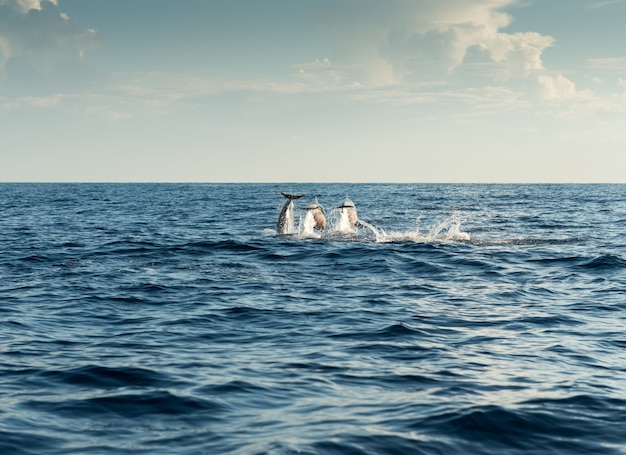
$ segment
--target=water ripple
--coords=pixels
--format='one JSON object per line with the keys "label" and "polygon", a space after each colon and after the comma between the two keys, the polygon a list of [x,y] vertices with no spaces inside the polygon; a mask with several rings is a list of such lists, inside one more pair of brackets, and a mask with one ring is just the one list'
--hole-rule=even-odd
{"label": "water ripple", "polygon": [[524,454],[625,453],[626,410],[623,321],[626,308],[626,284],[622,217],[626,214],[623,186],[463,185],[295,185],[294,191],[315,194],[331,208],[349,193],[369,227],[366,232],[328,233],[319,236],[277,235],[274,229],[286,184],[1,185],[0,254],[0,453],[49,455],[64,454],[291,454]]}

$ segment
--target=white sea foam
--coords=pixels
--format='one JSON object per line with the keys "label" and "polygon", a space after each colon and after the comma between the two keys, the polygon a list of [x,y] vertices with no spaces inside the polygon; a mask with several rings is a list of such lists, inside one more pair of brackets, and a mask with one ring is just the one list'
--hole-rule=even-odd
{"label": "white sea foam", "polygon": [[447,217],[438,221],[424,229],[420,228],[421,217],[415,221],[415,227],[406,230],[392,231],[387,232],[383,228],[359,219],[357,226],[353,226],[349,221],[347,211],[336,208],[331,211],[325,231],[318,231],[314,229],[315,221],[311,213],[307,212],[301,216],[294,230],[298,238],[305,239],[309,238],[348,241],[352,240],[361,241],[370,241],[378,243],[427,243],[431,242],[446,243],[469,242],[471,238],[470,234],[462,229],[462,218],[460,212],[454,212]]}
{"label": "white sea foam", "polygon": [[416,221],[416,226],[414,229],[405,231],[393,231],[383,236],[377,241],[384,242],[415,242],[419,243],[438,242],[447,242],[451,243],[460,242],[466,242],[470,241],[471,237],[469,233],[462,230],[461,226],[462,222],[459,212],[453,212],[450,216],[433,224],[427,231],[420,230],[420,217]]}
{"label": "white sea foam", "polygon": [[350,223],[348,211],[341,208],[335,208],[331,211],[331,215],[330,222],[331,230],[335,232],[349,234],[356,234],[358,231],[357,227]]}
{"label": "white sea foam", "polygon": [[[470,234],[462,229],[462,218],[461,213],[455,210],[450,215],[435,222],[425,229],[420,228],[421,216],[416,219],[414,227],[404,230],[387,231],[381,227],[359,219],[356,225],[351,222],[349,210],[342,206],[332,209],[327,219],[326,229],[322,231],[315,230],[316,222],[313,213],[309,210],[303,210],[296,225],[294,210],[287,210],[286,217],[287,233],[301,239],[316,239],[370,241],[378,243],[426,243],[433,242],[444,243],[469,242],[471,238]],[[352,201],[346,198],[352,207]]]}
{"label": "white sea foam", "polygon": [[298,238],[320,238],[321,236],[315,229],[316,222],[313,213],[307,210],[305,215],[300,217],[298,228]]}

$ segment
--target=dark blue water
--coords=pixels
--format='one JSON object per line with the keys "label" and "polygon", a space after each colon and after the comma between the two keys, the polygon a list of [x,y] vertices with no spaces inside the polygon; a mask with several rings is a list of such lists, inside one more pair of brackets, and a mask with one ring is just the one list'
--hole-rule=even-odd
{"label": "dark blue water", "polygon": [[[578,185],[100,184],[1,184],[0,197],[0,454],[515,454],[626,454],[626,185]],[[320,236],[302,234],[302,211],[297,210],[296,234],[284,236],[274,232],[283,199],[279,191],[307,194],[295,206],[304,207],[317,195],[329,214],[330,230]],[[349,194],[361,217],[375,228],[345,233],[333,231],[333,210]]]}

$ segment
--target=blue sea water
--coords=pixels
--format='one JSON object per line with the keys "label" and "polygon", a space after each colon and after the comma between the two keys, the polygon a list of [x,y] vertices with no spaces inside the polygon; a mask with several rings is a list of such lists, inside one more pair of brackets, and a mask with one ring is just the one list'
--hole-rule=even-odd
{"label": "blue sea water", "polygon": [[[294,184],[0,184],[0,454],[626,454],[626,185]],[[294,234],[280,235],[274,230],[284,200],[280,191],[306,194],[296,204]],[[370,228],[339,232],[336,209],[348,194]],[[305,229],[305,207],[316,197],[326,208],[330,228],[321,234]]]}

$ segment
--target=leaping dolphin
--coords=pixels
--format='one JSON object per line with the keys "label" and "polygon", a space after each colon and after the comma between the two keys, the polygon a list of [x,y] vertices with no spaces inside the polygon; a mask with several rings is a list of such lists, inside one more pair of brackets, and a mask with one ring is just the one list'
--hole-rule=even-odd
{"label": "leaping dolphin", "polygon": [[326,214],[322,205],[318,201],[317,196],[315,199],[306,209],[312,216],[315,223],[314,228],[315,229],[322,231],[326,228]]}
{"label": "leaping dolphin", "polygon": [[278,219],[276,231],[280,234],[288,234],[294,232],[294,207],[293,200],[295,200],[303,197],[305,195],[293,195],[282,192],[281,193],[284,197],[288,199],[282,208]]}
{"label": "leaping dolphin", "polygon": [[347,197],[346,198],[340,207],[336,207],[341,210],[341,213],[347,215],[347,219],[350,225],[354,227],[358,227],[359,222],[356,208],[353,202]]}
{"label": "leaping dolphin", "polygon": [[356,208],[353,202],[347,197],[346,198],[341,206],[337,207],[340,211],[340,217],[339,230],[348,231],[358,228],[367,228],[378,238],[384,235],[385,232],[358,218]]}

